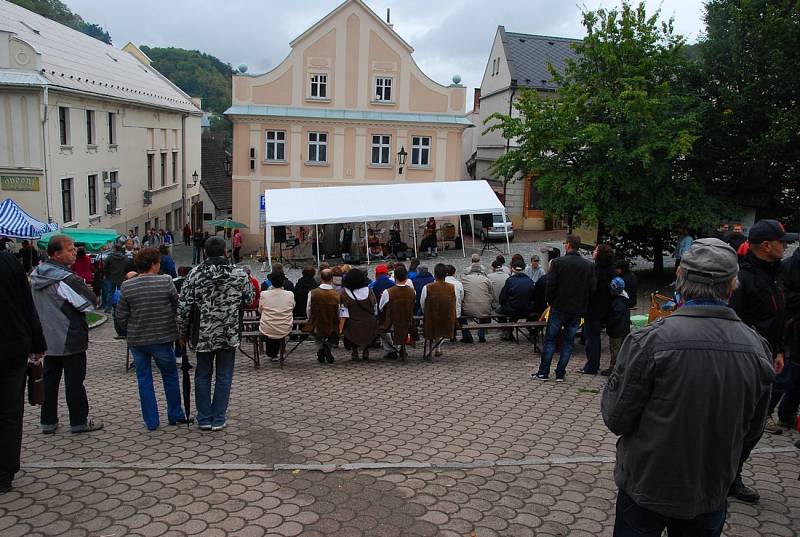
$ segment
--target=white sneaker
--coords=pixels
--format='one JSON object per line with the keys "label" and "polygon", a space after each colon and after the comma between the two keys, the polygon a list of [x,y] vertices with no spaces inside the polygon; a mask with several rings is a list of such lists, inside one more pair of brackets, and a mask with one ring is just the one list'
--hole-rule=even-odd
{"label": "white sneaker", "polygon": [[223,430],[226,426],[226,423],[222,423],[224,424],[212,426],[211,429],[213,431],[219,431]]}

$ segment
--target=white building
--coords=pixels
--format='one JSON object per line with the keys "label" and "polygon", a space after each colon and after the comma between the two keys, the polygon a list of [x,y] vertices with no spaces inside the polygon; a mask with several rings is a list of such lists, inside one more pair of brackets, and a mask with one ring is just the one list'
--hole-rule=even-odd
{"label": "white building", "polygon": [[191,203],[199,198],[199,189],[192,176],[201,172],[201,111],[198,104],[150,66],[150,59],[131,43],[120,50],[6,1],[0,1],[0,199],[11,198],[36,218],[69,227],[114,228],[118,230],[138,229],[139,234],[150,228],[181,229]]}
{"label": "white building", "polygon": [[580,40],[565,38],[507,32],[503,26],[498,26],[480,88],[475,91],[474,109],[467,117],[478,127],[465,133],[463,145],[463,158],[466,176],[475,179],[487,179],[503,201],[516,228],[541,230],[545,228],[544,213],[537,197],[534,177],[521,178],[505,183],[491,172],[492,163],[510,149],[517,147],[514,140],[505,139],[499,131],[484,132],[487,126],[483,123],[494,113],[516,115],[513,104],[522,89],[531,89],[546,95],[555,96],[556,88],[547,65],[552,64],[558,72],[563,72],[566,58],[573,58],[577,56],[570,46]]}

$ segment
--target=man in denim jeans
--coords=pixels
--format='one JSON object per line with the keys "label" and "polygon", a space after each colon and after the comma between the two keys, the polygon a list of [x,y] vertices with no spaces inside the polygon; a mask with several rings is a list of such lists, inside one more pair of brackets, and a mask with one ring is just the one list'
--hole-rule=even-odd
{"label": "man in denim jeans", "polygon": [[[244,306],[253,302],[255,291],[246,274],[242,269],[229,264],[226,256],[225,241],[218,237],[209,237],[204,248],[206,260],[192,271],[183,284],[177,309],[179,337],[183,347],[191,328],[191,343],[197,352],[197,364],[195,372],[195,395],[199,429],[219,431],[225,427],[233,375],[235,350],[240,343],[242,310]],[[216,375],[213,399],[211,393],[211,379],[216,364]]]}
{"label": "man in denim jeans", "polygon": [[556,347],[556,340],[560,332],[564,329],[560,355],[556,370],[556,382],[564,381],[566,371],[571,355],[575,336],[578,330],[581,316],[586,312],[590,296],[595,290],[597,283],[593,263],[582,257],[578,251],[580,240],[577,235],[569,235],[564,243],[566,255],[552,260],[548,274],[546,296],[550,311],[545,336],[541,360],[538,372],[532,373],[532,377],[544,381],[548,380],[552,358]]}

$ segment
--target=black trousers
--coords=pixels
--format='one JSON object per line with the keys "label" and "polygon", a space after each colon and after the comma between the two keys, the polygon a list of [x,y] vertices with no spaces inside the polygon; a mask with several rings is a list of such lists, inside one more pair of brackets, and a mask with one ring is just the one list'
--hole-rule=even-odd
{"label": "black trousers", "polygon": [[45,356],[44,361],[44,370],[43,374],[44,388],[44,402],[41,413],[41,425],[53,425],[58,423],[58,395],[63,371],[66,400],[69,412],[71,428],[86,425],[89,410],[86,392],[83,384],[86,376],[86,351],[72,355],[58,356]]}
{"label": "black trousers", "polygon": [[14,474],[19,471],[22,434],[24,399],[26,380],[27,356],[12,354],[0,354],[0,431],[4,431],[0,435],[0,484],[5,484],[13,479]]}
{"label": "black trousers", "polygon": [[271,358],[276,358],[280,351],[281,344],[284,338],[276,339],[265,337],[264,340],[265,349],[265,353]]}

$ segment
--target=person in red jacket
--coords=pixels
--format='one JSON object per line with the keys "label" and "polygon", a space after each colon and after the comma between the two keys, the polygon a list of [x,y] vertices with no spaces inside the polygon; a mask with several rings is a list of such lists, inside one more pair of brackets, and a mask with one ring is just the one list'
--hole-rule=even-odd
{"label": "person in red jacket", "polygon": [[82,278],[83,278],[87,285],[91,285],[93,280],[93,267],[91,259],[87,254],[84,248],[79,248],[77,251],[77,255],[76,260],[72,267],[73,272]]}

